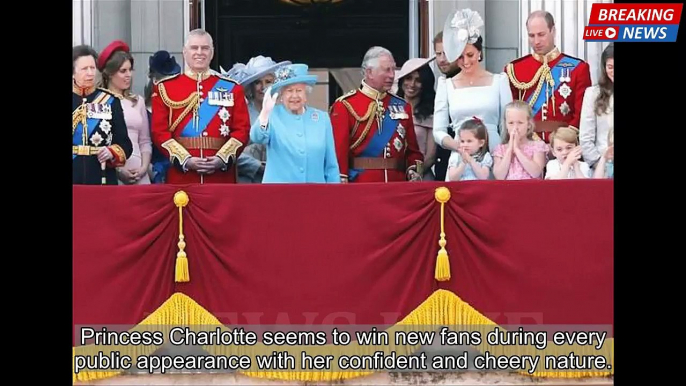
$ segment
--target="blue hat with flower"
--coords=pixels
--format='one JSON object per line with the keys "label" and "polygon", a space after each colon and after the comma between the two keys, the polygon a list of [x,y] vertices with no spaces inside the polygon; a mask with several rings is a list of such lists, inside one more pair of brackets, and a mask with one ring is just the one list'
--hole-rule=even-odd
{"label": "blue hat with flower", "polygon": [[275,79],[271,89],[272,94],[277,92],[282,87],[294,84],[303,83],[309,85],[314,85],[317,81],[317,76],[315,75],[308,74],[308,66],[305,64],[298,63],[280,67],[275,73]]}

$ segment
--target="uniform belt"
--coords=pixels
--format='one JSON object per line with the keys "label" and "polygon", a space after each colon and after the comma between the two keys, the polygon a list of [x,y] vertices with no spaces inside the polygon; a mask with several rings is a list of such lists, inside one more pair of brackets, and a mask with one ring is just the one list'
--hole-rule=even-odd
{"label": "uniform belt", "polygon": [[180,137],[175,140],[186,149],[197,149],[218,150],[228,141],[224,138],[208,137]]}
{"label": "uniform belt", "polygon": [[557,128],[561,127],[568,126],[568,123],[561,121],[551,121],[548,120],[544,121],[539,121],[535,122],[535,132],[543,133],[548,132],[554,132]]}
{"label": "uniform belt", "polygon": [[388,169],[395,170],[393,169],[401,170],[405,170],[405,161],[401,159],[391,158],[362,157],[361,157],[357,157],[352,159],[352,168],[357,169]]}
{"label": "uniform belt", "polygon": [[86,146],[82,146],[73,146],[73,155],[86,156],[95,155],[104,147]]}

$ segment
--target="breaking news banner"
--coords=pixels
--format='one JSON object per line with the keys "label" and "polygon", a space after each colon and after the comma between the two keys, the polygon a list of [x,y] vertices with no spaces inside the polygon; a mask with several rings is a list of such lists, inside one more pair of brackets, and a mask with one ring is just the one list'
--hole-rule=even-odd
{"label": "breaking news banner", "polygon": [[682,3],[656,3],[634,4],[604,3],[593,3],[588,23],[584,30],[583,39],[587,41],[608,42],[676,42],[683,5]]}

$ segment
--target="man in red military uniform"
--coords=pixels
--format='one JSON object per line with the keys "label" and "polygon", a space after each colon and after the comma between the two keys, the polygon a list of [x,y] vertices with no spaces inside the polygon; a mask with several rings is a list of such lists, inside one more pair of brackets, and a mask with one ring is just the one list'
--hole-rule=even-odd
{"label": "man in red military uniform", "polygon": [[509,78],[513,98],[527,101],[532,108],[536,125],[536,131],[544,141],[549,142],[549,134],[559,126],[572,126],[578,130],[583,99],[586,88],[591,86],[590,66],[581,59],[570,56],[560,52],[554,43],[556,31],[553,17],[549,12],[541,11],[532,12],[527,21],[527,29],[530,45],[535,52],[515,60],[504,67]]}
{"label": "man in red military uniform", "polygon": [[395,79],[395,63],[392,55],[387,49],[380,47],[372,47],[366,53],[363,62],[364,78],[360,87],[338,98],[331,108],[331,119],[342,182],[374,182],[419,181],[422,174],[423,156],[419,149],[414,128],[412,108],[404,99],[389,93]]}
{"label": "man in red military uniform", "polygon": [[250,125],[248,111],[243,88],[234,81],[210,70],[209,64],[213,56],[213,45],[211,36],[203,30],[190,31],[183,53],[187,68],[185,72],[162,79],[154,85],[152,96],[152,140],[164,155],[168,157],[174,166],[168,169],[166,182],[174,184],[197,183],[236,183],[236,160],[248,142]]}

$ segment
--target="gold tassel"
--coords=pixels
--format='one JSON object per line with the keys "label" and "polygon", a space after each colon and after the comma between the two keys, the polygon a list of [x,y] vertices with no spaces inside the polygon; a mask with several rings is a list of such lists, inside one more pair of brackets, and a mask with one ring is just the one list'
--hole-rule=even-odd
{"label": "gold tassel", "polygon": [[190,282],[187,254],[184,250],[186,245],[184,240],[183,229],[183,220],[182,209],[189,203],[189,196],[183,191],[178,191],[174,196],[174,202],[179,211],[179,240],[178,244],[179,252],[177,253],[175,273],[175,282]]}
{"label": "gold tassel", "polygon": [[446,243],[444,225],[444,215],[445,203],[451,198],[450,190],[445,187],[436,188],[435,195],[435,199],[441,203],[441,230],[439,244],[441,248],[438,253],[435,271],[435,279],[439,281],[446,281],[450,280],[450,267],[448,254],[445,248]]}

